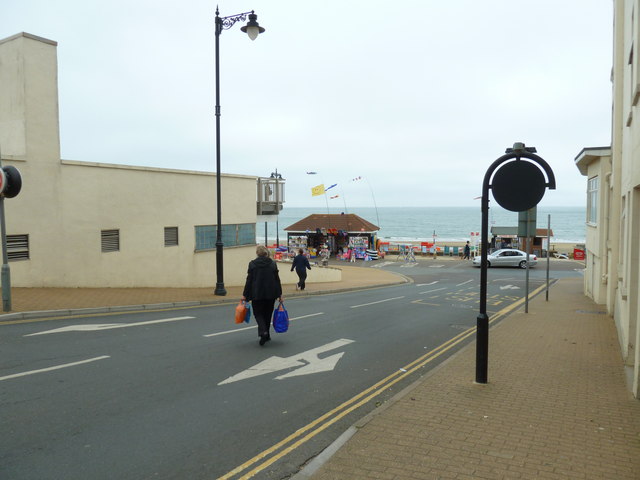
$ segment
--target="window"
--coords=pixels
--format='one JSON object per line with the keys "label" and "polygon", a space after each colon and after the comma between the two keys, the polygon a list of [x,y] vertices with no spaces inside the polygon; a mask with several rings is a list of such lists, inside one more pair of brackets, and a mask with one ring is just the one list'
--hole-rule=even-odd
{"label": "window", "polygon": [[[622,266],[623,264],[623,260],[627,254],[626,250],[627,242],[627,197],[625,194],[621,199],[621,210],[619,228],[620,228],[619,249],[619,265]],[[619,267],[619,274],[621,277],[624,273],[624,269]]]}
{"label": "window", "polygon": [[108,230],[101,230],[101,252],[115,252],[120,250],[119,233],[119,229],[112,229]]}
{"label": "window", "polygon": [[[232,224],[230,225],[222,225],[221,235],[223,244],[226,247],[246,245],[255,245],[256,228],[255,224]],[[209,225],[204,226],[196,226],[195,231],[196,241],[195,250],[198,251],[215,249],[217,230],[217,226]]]}
{"label": "window", "polygon": [[631,43],[629,60],[629,64],[631,68],[631,81],[630,85],[631,101],[631,106],[636,106],[640,98],[640,84],[638,76],[638,63],[637,54],[634,58],[634,45],[640,45],[640,30],[637,23],[635,8],[634,5],[631,16],[631,26],[632,30],[631,39]]}
{"label": "window", "polygon": [[25,234],[21,235],[6,235],[7,251],[8,261],[25,260],[29,260],[29,235]]}
{"label": "window", "polygon": [[178,227],[164,227],[164,243],[165,247],[174,246],[178,246]]}
{"label": "window", "polygon": [[595,225],[597,224],[598,206],[599,177],[591,177],[588,181],[587,196],[587,223]]}
{"label": "window", "polygon": [[628,62],[629,73],[630,81],[630,85],[631,105],[635,105],[637,102],[637,98],[635,98],[635,90],[636,84],[635,86],[634,55],[634,48],[632,43],[630,50]]}
{"label": "window", "polygon": [[251,245],[256,243],[256,224],[238,224],[237,227],[237,245]]}
{"label": "window", "polygon": [[212,249],[215,248],[215,238],[216,240],[215,227],[213,226],[195,226],[195,233],[196,239],[195,249],[196,251]]}

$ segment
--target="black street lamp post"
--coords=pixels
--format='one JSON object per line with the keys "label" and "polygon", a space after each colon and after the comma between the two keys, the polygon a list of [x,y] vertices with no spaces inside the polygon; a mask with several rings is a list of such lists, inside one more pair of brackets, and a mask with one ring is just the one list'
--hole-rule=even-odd
{"label": "black street lamp post", "polygon": [[221,113],[220,106],[219,53],[219,38],[222,31],[231,28],[237,21],[244,21],[248,18],[248,22],[246,26],[241,27],[241,31],[246,32],[251,40],[255,40],[259,34],[265,31],[264,27],[260,27],[257,21],[257,16],[253,11],[220,18],[218,8],[216,8],[215,27],[215,65],[216,99],[215,113],[216,119],[216,189],[217,211],[216,248],[216,280],[215,295],[225,296],[227,292],[224,286],[223,273],[223,255],[222,226],[221,217],[222,213],[221,204],[221,182],[220,139],[220,117]]}

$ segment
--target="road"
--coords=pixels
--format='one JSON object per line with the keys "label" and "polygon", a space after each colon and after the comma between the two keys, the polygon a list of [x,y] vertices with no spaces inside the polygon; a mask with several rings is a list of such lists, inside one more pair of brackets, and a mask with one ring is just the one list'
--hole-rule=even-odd
{"label": "road", "polygon": [[[386,260],[371,266],[400,272],[414,279],[410,284],[321,296],[298,297],[285,302],[292,319],[290,331],[272,335],[273,341],[258,347],[256,325],[233,325],[234,304],[162,311],[54,319],[1,326],[0,415],[0,479],[139,479],[286,478],[329,445],[353,423],[389,399],[471,340],[478,310],[479,270],[464,262],[421,262],[413,266]],[[523,295],[525,270],[489,269],[488,306],[490,316],[498,321]],[[545,283],[543,266],[531,270],[530,291]],[[572,263],[554,263],[553,277],[581,274],[569,267]]]}

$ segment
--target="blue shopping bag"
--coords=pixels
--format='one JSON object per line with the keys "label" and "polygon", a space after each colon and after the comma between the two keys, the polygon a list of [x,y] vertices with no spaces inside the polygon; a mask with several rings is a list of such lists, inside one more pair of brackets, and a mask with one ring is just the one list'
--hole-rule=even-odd
{"label": "blue shopping bag", "polygon": [[273,325],[275,332],[279,333],[283,333],[287,331],[289,326],[289,318],[288,313],[284,306],[283,302],[279,302],[278,307],[274,310],[273,319]]}
{"label": "blue shopping bag", "polygon": [[245,302],[246,311],[244,321],[246,323],[250,323],[251,317],[251,305],[249,302]]}

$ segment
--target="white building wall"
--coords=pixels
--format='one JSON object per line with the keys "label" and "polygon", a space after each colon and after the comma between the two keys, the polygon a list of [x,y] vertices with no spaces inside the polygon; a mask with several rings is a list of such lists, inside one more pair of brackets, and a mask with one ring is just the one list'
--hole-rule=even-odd
{"label": "white building wall", "polygon": [[[109,285],[158,287],[173,286],[207,287],[215,284],[215,251],[195,252],[195,226],[216,224],[215,174],[62,161],[61,203],[70,207],[62,222],[67,246],[64,265],[72,265],[79,256],[100,268],[101,276],[97,278],[90,272],[65,269],[74,272],[64,286],[100,286],[106,281]],[[256,177],[223,175],[222,188],[231,192],[222,196],[222,223],[256,223]],[[244,267],[238,272],[238,260],[243,264],[254,257],[255,247],[224,247],[225,284],[236,285],[243,283],[245,276]],[[101,253],[100,232],[106,229],[120,229],[120,252]],[[178,227],[179,246],[164,247],[164,227]]]}
{"label": "white building wall", "polygon": [[576,158],[576,164],[582,174],[586,176],[588,180],[597,179],[599,183],[596,206],[596,218],[594,222],[590,218],[586,219],[586,268],[584,278],[584,293],[598,303],[605,304],[607,299],[607,285],[609,280],[607,268],[608,244],[607,236],[608,222],[607,206],[610,200],[610,192],[608,186],[611,168],[611,150],[608,146],[598,148],[584,148]]}
{"label": "white building wall", "polygon": [[[635,396],[640,398],[640,357],[638,346],[640,342],[640,109],[640,3],[633,0],[614,0],[614,24],[612,84],[613,103],[612,116],[612,136],[610,174],[605,172],[601,185],[604,202],[602,222],[598,226],[602,234],[587,235],[587,249],[599,249],[604,254],[593,263],[588,263],[586,275],[594,275],[599,268],[606,281],[606,303],[608,313],[613,316],[617,327],[623,360],[630,374],[631,383],[630,387]],[[585,174],[583,166],[578,160],[578,168]]]}
{"label": "white building wall", "polygon": [[[15,165],[23,176],[23,189],[17,197],[5,200],[7,234],[29,234],[30,260],[10,262],[12,286],[32,287],[213,287],[216,281],[215,251],[195,252],[195,226],[216,224],[215,174],[209,173],[61,161],[59,143],[56,42],[26,34],[20,34],[0,41],[0,149],[3,165]],[[256,177],[222,174],[222,224],[256,223]],[[244,284],[247,262],[255,256],[255,245],[224,248],[224,281],[227,286]],[[120,229],[120,252],[101,252],[101,233],[103,229]],[[164,247],[164,226],[179,227],[179,246]]]}
{"label": "white building wall", "polygon": [[[638,108],[640,101],[640,63],[638,57],[639,40],[638,5],[634,0],[616,1],[615,6],[625,16],[616,25],[616,29],[622,28],[622,36],[616,36],[614,50],[621,51],[623,62],[614,68],[614,78],[618,78],[618,89],[622,84],[622,93],[618,104],[614,103],[613,116],[624,122],[621,137],[617,137],[621,145],[618,157],[614,157],[614,163],[618,164],[619,176],[616,180],[620,202],[620,214],[617,226],[619,233],[617,272],[618,284],[616,291],[614,317],[619,328],[621,344],[626,365],[634,369],[634,376],[636,385],[640,376],[640,366],[635,362],[637,345],[639,281],[638,271],[640,264],[636,219],[640,214],[637,205],[637,193],[640,182],[640,112]],[[640,394],[636,388],[635,395]]]}

